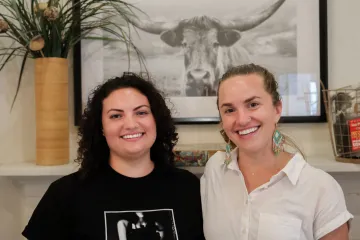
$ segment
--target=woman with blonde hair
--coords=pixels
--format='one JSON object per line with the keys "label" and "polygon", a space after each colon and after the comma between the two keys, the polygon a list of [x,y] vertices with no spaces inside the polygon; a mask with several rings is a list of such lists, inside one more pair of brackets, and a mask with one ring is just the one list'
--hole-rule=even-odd
{"label": "woman with blonde hair", "polygon": [[[300,150],[291,140],[278,130],[277,125],[281,117],[282,105],[277,83],[273,75],[266,69],[261,66],[253,64],[248,64],[231,68],[223,76],[219,83],[217,104],[221,119],[222,134],[227,143],[226,152],[217,152],[208,161],[201,179],[201,191],[205,238],[209,240],[216,240],[220,239],[233,240],[245,239],[252,240],[306,240],[319,239],[326,240],[330,239],[343,240],[348,239],[348,221],[354,217],[347,210],[343,192],[339,184],[327,173],[308,164]],[[289,152],[285,145],[292,146],[296,153]]]}

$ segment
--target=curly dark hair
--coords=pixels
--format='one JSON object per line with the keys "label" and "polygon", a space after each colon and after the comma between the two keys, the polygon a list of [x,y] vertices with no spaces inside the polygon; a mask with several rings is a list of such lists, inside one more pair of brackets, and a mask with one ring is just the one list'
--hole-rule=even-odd
{"label": "curly dark hair", "polygon": [[75,161],[80,164],[80,171],[86,176],[91,175],[105,168],[109,162],[110,150],[102,131],[102,120],[103,100],[109,96],[113,91],[124,88],[133,88],[137,90],[147,97],[153,115],[156,123],[156,128],[157,134],[155,142],[150,150],[150,157],[156,166],[165,167],[174,167],[174,154],[173,149],[178,140],[178,134],[169,109],[162,94],[154,85],[151,81],[131,72],[125,72],[123,76],[112,78],[97,87],[90,93],[87,104],[84,110],[77,135],[80,137],[77,157]]}

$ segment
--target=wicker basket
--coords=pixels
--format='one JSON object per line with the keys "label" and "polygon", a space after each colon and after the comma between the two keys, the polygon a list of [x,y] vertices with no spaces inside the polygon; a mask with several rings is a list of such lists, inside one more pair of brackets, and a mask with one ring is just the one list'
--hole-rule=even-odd
{"label": "wicker basket", "polygon": [[352,86],[331,90],[325,88],[321,81],[322,90],[328,125],[333,151],[336,161],[350,163],[360,164],[360,88],[355,88]]}

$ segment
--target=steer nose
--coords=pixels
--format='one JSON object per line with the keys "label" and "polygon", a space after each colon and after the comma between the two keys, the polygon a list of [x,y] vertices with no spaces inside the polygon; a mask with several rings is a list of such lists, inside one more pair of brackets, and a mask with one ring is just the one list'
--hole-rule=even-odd
{"label": "steer nose", "polygon": [[189,82],[195,81],[196,82],[203,81],[201,82],[206,82],[206,80],[208,80],[210,76],[210,73],[201,69],[197,69],[189,71],[187,75]]}

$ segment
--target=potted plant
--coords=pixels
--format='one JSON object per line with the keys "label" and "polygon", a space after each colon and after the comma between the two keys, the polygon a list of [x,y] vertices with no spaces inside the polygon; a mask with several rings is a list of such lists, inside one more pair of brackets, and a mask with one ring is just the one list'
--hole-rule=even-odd
{"label": "potted plant", "polygon": [[[142,56],[132,42],[127,30],[131,25],[130,18],[136,17],[133,10],[140,10],[133,5],[120,0],[49,0],[45,2],[38,0],[27,0],[0,0],[0,41],[4,38],[12,42],[7,48],[0,48],[0,72],[14,57],[22,57],[22,62],[16,92],[12,108],[17,96],[26,61],[30,58],[35,60],[35,87],[36,121],[36,164],[41,165],[55,165],[66,164],[69,160],[68,85],[68,59],[69,53],[78,42],[86,38],[123,41],[128,50],[134,49],[141,61]],[[109,38],[93,35],[94,30],[102,30]]]}

